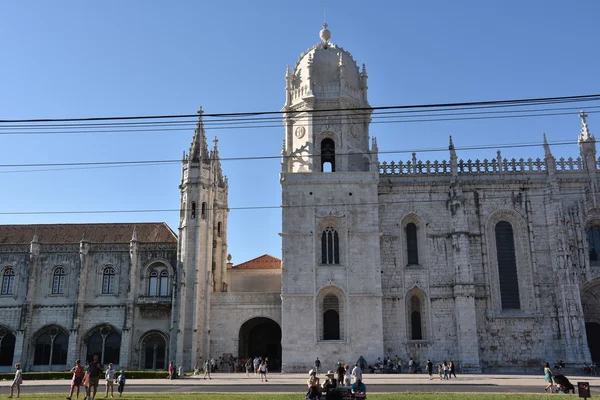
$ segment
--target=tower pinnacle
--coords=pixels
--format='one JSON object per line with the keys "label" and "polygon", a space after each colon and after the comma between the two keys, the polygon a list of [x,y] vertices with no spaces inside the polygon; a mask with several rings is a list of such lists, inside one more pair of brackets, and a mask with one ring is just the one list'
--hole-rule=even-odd
{"label": "tower pinnacle", "polygon": [[589,130],[587,123],[587,119],[588,115],[582,110],[579,114],[579,118],[580,117],[582,122],[582,126],[580,135],[579,140],[582,141],[587,141],[593,139],[593,135],[592,134]]}
{"label": "tower pinnacle", "polygon": [[323,28],[319,33],[319,35],[321,39],[324,43],[328,43],[328,42],[331,37],[331,32],[326,28],[328,28],[328,24],[326,23],[323,24]]}

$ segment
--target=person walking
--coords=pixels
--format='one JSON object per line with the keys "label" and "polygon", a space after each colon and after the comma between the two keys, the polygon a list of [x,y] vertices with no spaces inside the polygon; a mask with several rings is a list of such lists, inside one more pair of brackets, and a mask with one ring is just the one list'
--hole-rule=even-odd
{"label": "person walking", "polygon": [[339,386],[343,386],[344,385],[344,381],[345,369],[341,362],[338,362],[337,371],[336,369],[337,375],[337,381]]}
{"label": "person walking", "polygon": [[206,379],[207,375],[210,381],[211,379],[211,364],[209,359],[207,359],[204,364],[204,379]]}
{"label": "person walking", "polygon": [[449,374],[451,378],[452,374],[456,379],[457,377],[455,373],[455,366],[453,361],[450,361],[449,366],[450,372]]}
{"label": "person walking", "polygon": [[[350,386],[351,384],[351,370],[349,365],[345,363],[344,368],[345,372],[344,381],[345,386]],[[341,387],[341,382],[340,385]]]}
{"label": "person walking", "polygon": [[414,361],[412,357],[410,357],[408,364],[408,373],[411,374],[414,372]]}
{"label": "person walking", "polygon": [[15,366],[15,376],[11,385],[10,390],[10,395],[7,397],[12,398],[13,396],[13,392],[16,387],[17,391],[17,395],[16,398],[20,398],[20,389],[22,382],[22,372],[20,363],[16,363]]}
{"label": "person walking", "polygon": [[320,369],[321,362],[318,357],[317,357],[314,363],[315,371],[317,377],[319,373],[319,367]]}
{"label": "person walking", "polygon": [[442,364],[438,364],[438,374],[441,381],[443,378],[443,369]]}
{"label": "person walking", "polygon": [[81,363],[78,358],[75,362],[75,366],[69,371],[73,374],[72,378],[70,391],[69,396],[65,399],[71,400],[73,393],[76,387],[76,399],[78,399],[80,392],[80,388],[83,383],[84,368],[79,364]]}
{"label": "person walking", "polygon": [[449,369],[448,365],[446,361],[447,360],[444,360],[442,366],[443,368],[444,380],[449,379],[448,375]]}
{"label": "person walking", "polygon": [[116,373],[116,371],[113,367],[113,363],[109,363],[108,367],[105,372],[106,386],[106,391],[105,398],[107,398],[110,390],[110,394],[113,399],[114,397],[114,381]]}
{"label": "person walking", "polygon": [[267,377],[267,366],[266,361],[263,361],[259,366],[259,373],[261,378],[261,382],[268,382]]}
{"label": "person walking", "polygon": [[246,377],[249,377],[250,371],[250,370],[252,367],[252,361],[249,357],[246,361],[245,365]]}
{"label": "person walking", "polygon": [[88,380],[89,384],[88,397],[91,397],[92,400],[94,400],[96,395],[100,377],[100,375],[103,369],[103,365],[99,361],[98,355],[94,355],[92,361],[89,365],[89,370],[88,368],[89,373]]}
{"label": "person walking", "polygon": [[430,380],[433,380],[433,364],[429,358],[427,361],[426,368],[430,378]]}
{"label": "person walking", "polygon": [[553,383],[552,378],[553,372],[550,368],[549,363],[546,362],[544,366],[544,372],[545,382],[547,382],[545,389],[546,393],[549,390],[552,394],[553,390]]}

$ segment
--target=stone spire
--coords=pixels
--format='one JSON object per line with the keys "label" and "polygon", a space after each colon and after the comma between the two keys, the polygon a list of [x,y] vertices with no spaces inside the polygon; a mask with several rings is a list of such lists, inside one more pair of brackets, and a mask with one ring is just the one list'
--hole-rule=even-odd
{"label": "stone spire", "polygon": [[209,162],[208,150],[205,131],[202,117],[203,113],[202,106],[198,111],[199,119],[198,117],[198,122],[191,145],[189,153],[189,160],[196,163],[201,161],[205,163]]}
{"label": "stone spire", "polygon": [[451,171],[453,180],[455,180],[458,176],[457,154],[456,153],[452,138],[450,135],[449,140],[450,162]]}
{"label": "stone spire", "polygon": [[555,163],[555,159],[552,153],[546,137],[546,136],[545,132],[543,135],[543,144],[545,156],[544,159],[545,160],[547,173],[551,176],[554,175],[556,167]]}
{"label": "stone spire", "polygon": [[589,130],[587,123],[587,119],[588,115],[582,110],[579,115],[580,119],[581,117],[582,125],[581,132],[579,138],[579,142],[588,141],[595,141],[594,137],[590,131]]}
{"label": "stone spire", "polygon": [[546,134],[544,132],[543,134],[543,146],[546,158],[552,156],[551,150],[547,140]]}
{"label": "stone spire", "polygon": [[216,136],[213,140],[213,148],[210,154],[210,161],[213,164],[214,172],[215,183],[220,186],[223,186],[225,181],[223,177],[222,172],[218,149],[218,139]]}
{"label": "stone spire", "polygon": [[595,173],[596,169],[596,142],[594,137],[589,130],[587,123],[587,119],[588,115],[582,110],[579,115],[581,119],[582,123],[581,131],[578,140],[581,155],[583,159],[586,170]]}

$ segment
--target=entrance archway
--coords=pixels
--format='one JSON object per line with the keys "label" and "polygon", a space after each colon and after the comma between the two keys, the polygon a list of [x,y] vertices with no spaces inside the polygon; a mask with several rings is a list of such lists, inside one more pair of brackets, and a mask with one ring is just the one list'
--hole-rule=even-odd
{"label": "entrance archway", "polygon": [[584,314],[587,340],[593,362],[600,362],[600,279],[596,279],[594,283],[582,291],[581,297]]}
{"label": "entrance archway", "polygon": [[258,317],[246,321],[241,327],[239,333],[239,358],[269,357],[269,371],[279,371],[281,363],[281,328],[276,322],[268,318],[262,317]]}

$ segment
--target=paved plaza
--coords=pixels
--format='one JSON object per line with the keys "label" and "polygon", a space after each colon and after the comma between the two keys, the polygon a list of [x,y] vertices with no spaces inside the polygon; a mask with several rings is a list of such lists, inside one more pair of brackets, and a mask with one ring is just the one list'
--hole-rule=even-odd
{"label": "paved plaza", "polygon": [[[474,392],[497,393],[544,393],[545,382],[542,375],[501,375],[473,374],[459,375],[457,379],[442,381],[438,379],[430,380],[427,374],[365,374],[364,379],[369,392],[389,393],[394,392]],[[268,382],[262,384],[259,377],[252,375],[247,379],[243,373],[215,373],[212,380],[205,380],[200,377],[190,377],[175,380],[161,379],[131,379],[127,381],[126,392],[149,392],[164,393],[187,392],[245,392],[254,393],[258,392],[281,393],[304,393],[307,374],[284,374],[276,373],[268,375]],[[56,393],[67,392],[70,382],[66,380],[31,381],[25,380],[22,389],[24,393]],[[575,386],[578,381],[589,381],[593,395],[600,395],[600,377],[568,375],[570,380]],[[6,393],[11,381],[2,381],[0,385],[0,392]]]}

